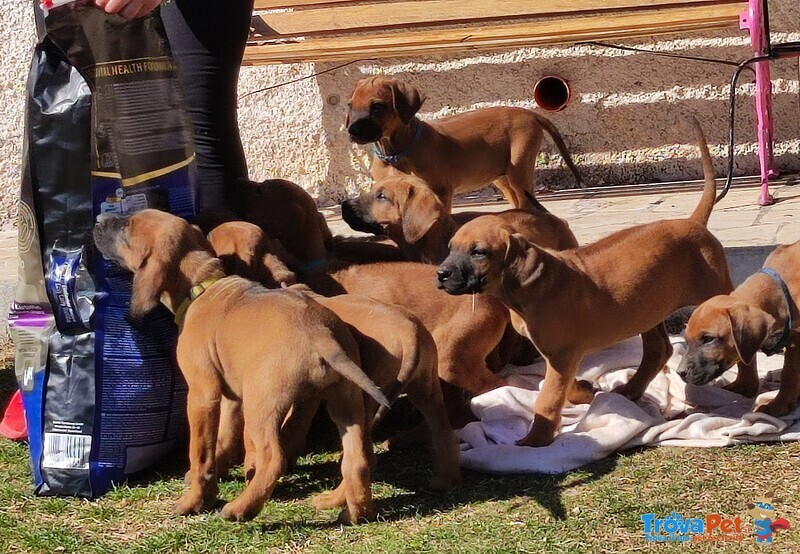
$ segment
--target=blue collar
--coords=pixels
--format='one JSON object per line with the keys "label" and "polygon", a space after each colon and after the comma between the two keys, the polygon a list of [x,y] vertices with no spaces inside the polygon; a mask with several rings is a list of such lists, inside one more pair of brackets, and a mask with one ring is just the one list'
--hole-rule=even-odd
{"label": "blue collar", "polygon": [[762,348],[763,352],[768,355],[776,354],[781,352],[786,348],[793,325],[792,314],[794,307],[794,303],[786,284],[776,271],[765,267],[759,270],[759,272],[767,275],[777,284],[781,291],[787,304],[788,312],[788,318],[781,336],[777,344],[773,347],[767,349]]}
{"label": "blue collar", "polygon": [[308,261],[301,265],[300,271],[305,272],[309,272],[319,268],[324,267],[327,263],[327,258],[321,258],[314,260]]}
{"label": "blue collar", "polygon": [[414,147],[421,137],[422,129],[422,122],[415,118],[417,122],[417,128],[410,144],[405,150],[396,154],[387,155],[381,151],[377,143],[374,146],[373,151],[376,157],[385,163],[391,165],[410,154]]}

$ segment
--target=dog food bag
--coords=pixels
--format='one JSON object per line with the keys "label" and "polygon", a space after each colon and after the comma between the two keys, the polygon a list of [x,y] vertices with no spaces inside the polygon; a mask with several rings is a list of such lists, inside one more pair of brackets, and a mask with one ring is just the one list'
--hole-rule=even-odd
{"label": "dog food bag", "polygon": [[16,347],[15,366],[27,418],[36,494],[97,497],[115,483],[155,462],[185,440],[186,386],[173,360],[177,331],[166,308],[149,315],[146,321],[130,321],[129,310],[131,275],[100,255],[92,243],[92,229],[98,213],[129,214],[145,208],[159,208],[190,219],[194,216],[197,193],[191,131],[176,73],[158,14],[129,21],[82,3],[51,0],[44,11],[35,7],[39,40],[34,51],[27,91],[24,161],[18,221],[19,234],[20,278],[8,322]]}

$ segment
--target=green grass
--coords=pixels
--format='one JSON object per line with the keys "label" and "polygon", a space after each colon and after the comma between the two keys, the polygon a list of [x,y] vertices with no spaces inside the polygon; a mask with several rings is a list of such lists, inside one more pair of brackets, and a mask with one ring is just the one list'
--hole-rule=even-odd
{"label": "green grass", "polygon": [[[381,522],[344,529],[332,523],[336,511],[314,514],[306,498],[335,484],[337,476],[335,453],[316,454],[302,459],[300,466],[280,483],[275,497],[254,523],[230,524],[215,514],[185,518],[172,515],[169,508],[182,491],[183,459],[178,458],[95,501],[61,498],[37,498],[32,495],[26,445],[0,442],[0,461],[4,477],[0,483],[0,543],[8,552],[264,552],[268,551],[365,552],[616,552],[656,548],[643,543],[640,514],[650,512],[663,516],[674,510],[688,517],[715,513],[746,518],[745,506],[763,491],[775,489],[785,498],[779,513],[791,522],[800,522],[798,466],[800,450],[796,445],[761,445],[723,449],[693,450],[662,448],[624,454],[561,477],[526,476],[496,477],[467,472],[464,487],[443,496],[420,492],[429,474],[428,460],[421,452],[381,453],[374,488],[381,514]],[[800,551],[799,534],[793,530],[780,534],[770,549],[787,552]],[[229,500],[243,488],[243,482],[234,480],[222,484],[220,496]],[[719,545],[668,545],[666,550],[719,551]],[[759,551],[757,545],[749,542],[729,547],[731,551]]]}
{"label": "green grass", "polygon": [[[232,525],[213,513],[194,517],[173,516],[171,506],[184,489],[185,458],[180,454],[95,501],[70,498],[36,498],[32,492],[27,446],[0,439],[0,552],[152,553],[157,552],[392,552],[588,552],[668,551],[673,552],[800,552],[800,529],[780,532],[772,545],[757,545],[751,537],[738,544],[646,544],[643,539],[640,517],[644,512],[664,516],[675,510],[686,517],[701,517],[711,512],[741,518],[750,526],[745,505],[764,492],[773,490],[784,498],[777,511],[794,526],[800,526],[800,444],[745,446],[721,449],[659,448],[627,452],[562,476],[495,476],[466,472],[464,487],[446,494],[424,493],[424,485],[430,476],[430,459],[425,451],[380,452],[373,488],[380,513],[379,522],[348,528],[335,525],[336,510],[316,514],[307,501],[310,496],[337,484],[337,454],[328,451],[304,457],[296,469],[282,479],[272,500],[254,522]],[[221,483],[220,499],[231,500],[245,485],[239,478]]]}

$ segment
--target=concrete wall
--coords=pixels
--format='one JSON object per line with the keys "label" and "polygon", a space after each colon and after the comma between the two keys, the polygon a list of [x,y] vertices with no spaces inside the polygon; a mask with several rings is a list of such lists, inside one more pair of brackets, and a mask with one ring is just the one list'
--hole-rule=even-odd
{"label": "concrete wall", "polygon": [[[697,156],[686,121],[691,113],[697,114],[707,133],[715,157],[726,153],[728,83],[732,67],[654,57],[591,47],[566,46],[550,48],[530,48],[468,56],[356,63],[324,74],[240,99],[240,124],[252,178],[282,177],[298,181],[324,204],[340,200],[367,183],[368,158],[365,151],[350,144],[343,130],[346,102],[357,79],[374,74],[393,74],[416,85],[428,97],[420,115],[424,120],[484,106],[501,104],[534,107],[532,92],[535,82],[544,75],[555,74],[567,78],[574,92],[571,104],[563,111],[550,116],[565,137],[590,184],[651,182],[698,178]],[[4,58],[0,78],[0,228],[10,225],[19,177],[24,90],[30,47],[33,43],[33,20],[29,0],[5,0],[0,21]],[[774,62],[776,153],[781,169],[800,171],[800,110],[797,59]],[[746,33],[732,29],[724,31],[625,43],[660,50],[736,60],[750,56]],[[736,174],[757,174],[752,78],[744,74],[738,105]],[[239,93],[243,94],[330,69],[338,64],[308,64],[242,68]],[[800,41],[800,4],[795,0],[771,0],[773,41]],[[546,140],[538,180],[559,187],[573,183],[551,144]],[[717,159],[718,172],[723,170],[723,159]]]}

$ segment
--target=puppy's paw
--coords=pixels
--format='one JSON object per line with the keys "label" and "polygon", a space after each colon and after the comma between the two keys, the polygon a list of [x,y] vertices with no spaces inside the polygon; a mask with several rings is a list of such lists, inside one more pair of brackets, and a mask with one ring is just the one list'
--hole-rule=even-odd
{"label": "puppy's paw", "polygon": [[337,522],[342,525],[354,525],[356,524],[372,522],[377,520],[377,511],[371,502],[359,507],[352,511],[348,508],[343,509],[338,515]]}
{"label": "puppy's paw", "polygon": [[198,514],[212,510],[216,502],[215,494],[204,495],[203,493],[190,488],[175,504],[173,509],[177,514],[185,516]]}
{"label": "puppy's paw", "polygon": [[630,382],[626,384],[615,387],[612,392],[619,394],[630,400],[634,402],[638,401],[643,395],[644,391],[634,387],[630,386]]}
{"label": "puppy's paw", "polygon": [[442,492],[456,488],[461,486],[462,482],[460,471],[456,474],[452,475],[435,475],[430,481],[428,485],[428,490],[436,492]]}
{"label": "puppy's paw", "polygon": [[228,521],[239,522],[249,521],[255,518],[259,513],[262,506],[249,504],[237,500],[225,504],[221,511],[221,516]]}
{"label": "puppy's paw", "polygon": [[538,448],[541,446],[547,446],[553,443],[553,437],[539,437],[529,435],[523,439],[517,440],[517,446],[530,446],[534,448]]}
{"label": "puppy's paw", "polygon": [[752,398],[757,395],[759,387],[758,381],[753,381],[736,379],[731,383],[723,387],[723,389],[738,394],[747,398]]}
{"label": "puppy's paw", "polygon": [[796,403],[788,400],[780,399],[776,397],[776,398],[766,404],[757,407],[755,411],[762,413],[778,418],[786,415],[792,412],[796,408]]}
{"label": "puppy's paw", "polygon": [[591,382],[585,380],[577,381],[576,379],[573,383],[568,392],[567,398],[570,403],[574,405],[581,404],[591,404],[595,394],[595,390]]}
{"label": "puppy's paw", "polygon": [[341,487],[331,491],[327,491],[316,495],[312,498],[311,503],[315,510],[319,511],[337,507],[342,507],[346,505],[346,497],[343,489]]}

